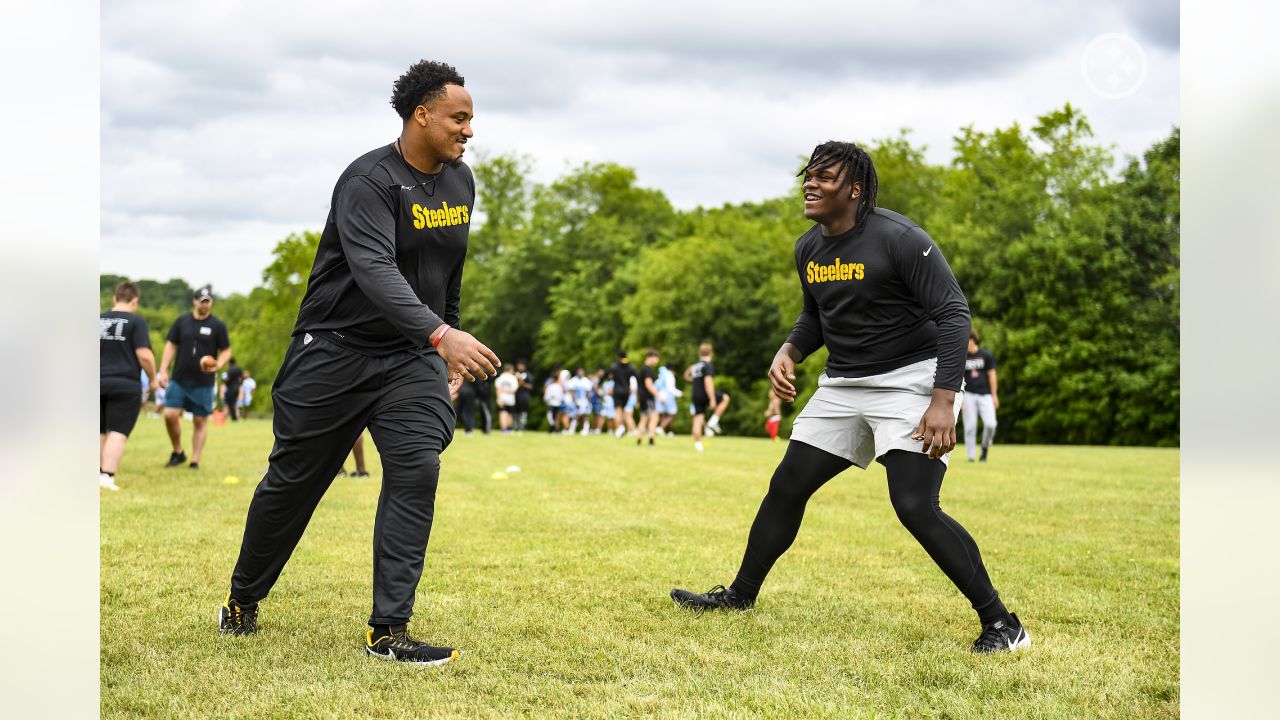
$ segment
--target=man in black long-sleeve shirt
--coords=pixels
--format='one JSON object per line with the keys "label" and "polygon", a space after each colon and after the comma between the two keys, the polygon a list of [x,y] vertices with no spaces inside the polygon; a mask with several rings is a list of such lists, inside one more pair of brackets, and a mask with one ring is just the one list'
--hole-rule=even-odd
{"label": "man in black long-sleeve shirt", "polygon": [[825,344],[831,354],[817,390],[794,423],[792,439],[754,521],[738,575],[729,588],[718,586],[705,594],[676,589],[670,595],[680,605],[701,609],[747,609],[753,606],[767,573],[796,537],[807,501],[822,485],[853,464],[865,469],[873,459],[886,466],[890,498],[899,519],[975,608],[983,628],[973,652],[1011,651],[1031,644],[1018,618],[1006,610],[989,578],[974,539],[956,521],[940,510],[938,496],[950,453],[956,443],[955,425],[970,323],[968,305],[940,249],[918,225],[903,216],[875,206],[877,179],[872,159],[857,145],[833,141],[817,147],[802,173],[806,217],[817,223],[796,242],[795,259],[805,304],[792,332],[775,357],[769,372],[773,392],[788,403],[796,398],[794,366]]}
{"label": "man in black long-sleeve shirt", "polygon": [[398,140],[356,159],[339,178],[289,347],[273,386],[275,444],[267,471],[252,500],[227,602],[220,610],[220,632],[233,636],[256,632],[258,602],[268,595],[353,443],[367,427],[379,450],[384,472],[374,529],[373,604],[365,650],[377,658],[426,665],[443,665],[458,657],[454,649],[423,644],[407,634],[432,522],[441,454],[451,441],[456,421],[450,399],[464,379],[487,378],[500,363],[492,351],[459,328],[459,298],[475,189],[472,172],[459,160],[471,135],[472,99],[455,69],[443,63],[421,61],[396,81],[391,102],[404,122]]}

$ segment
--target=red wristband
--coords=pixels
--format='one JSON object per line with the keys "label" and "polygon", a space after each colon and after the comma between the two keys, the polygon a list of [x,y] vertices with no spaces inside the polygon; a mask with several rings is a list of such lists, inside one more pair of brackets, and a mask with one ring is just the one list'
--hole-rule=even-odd
{"label": "red wristband", "polygon": [[439,343],[444,336],[451,328],[451,327],[446,324],[442,325],[442,329],[431,338],[430,342],[433,348],[438,346]]}

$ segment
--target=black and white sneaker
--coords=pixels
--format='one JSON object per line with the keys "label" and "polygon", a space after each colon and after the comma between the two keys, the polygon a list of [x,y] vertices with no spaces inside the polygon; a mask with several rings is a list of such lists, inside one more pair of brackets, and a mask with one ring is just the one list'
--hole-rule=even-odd
{"label": "black and white sneaker", "polygon": [[229,597],[219,611],[219,628],[222,635],[242,636],[256,633],[258,629],[257,624],[258,609],[256,604],[250,608],[244,606]]}
{"label": "black and white sneaker", "polygon": [[671,599],[678,605],[692,609],[703,610],[719,609],[744,611],[749,610],[754,606],[755,600],[740,593],[731,587],[727,588],[722,585],[717,585],[705,593],[696,593],[682,589],[673,589],[670,594]]}
{"label": "black and white sneaker", "polygon": [[972,652],[979,654],[985,654],[1001,652],[1013,652],[1019,649],[1031,647],[1031,640],[1029,634],[1018,619],[1016,615],[1011,613],[1008,620],[998,620],[983,627],[981,634],[974,642]]}
{"label": "black and white sneaker", "polygon": [[166,467],[178,467],[188,460],[184,452],[177,452],[175,453],[171,453],[170,457],[165,466]]}
{"label": "black and white sneaker", "polygon": [[374,638],[374,630],[371,626],[367,631],[366,652],[378,659],[426,666],[443,666],[457,659],[459,652],[454,648],[429,645],[413,638],[408,635],[406,625],[391,626],[391,634]]}

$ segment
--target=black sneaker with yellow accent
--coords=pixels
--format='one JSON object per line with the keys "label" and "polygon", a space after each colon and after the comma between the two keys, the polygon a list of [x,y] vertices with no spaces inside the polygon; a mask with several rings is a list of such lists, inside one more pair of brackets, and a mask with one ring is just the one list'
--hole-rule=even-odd
{"label": "black sneaker with yellow accent", "polygon": [[998,620],[984,626],[980,635],[973,644],[972,652],[979,654],[987,654],[1001,652],[1014,652],[1022,648],[1030,648],[1031,642],[1029,634],[1018,619],[1016,614],[1010,613],[1008,619]]}
{"label": "black sneaker with yellow accent", "polygon": [[670,594],[671,599],[679,606],[700,610],[706,610],[719,609],[744,611],[749,610],[755,605],[755,599],[742,594],[732,587],[726,588],[722,585],[717,585],[705,593],[696,593],[682,589],[673,589]]}
{"label": "black sneaker with yellow accent", "polygon": [[379,659],[410,664],[428,666],[442,666],[456,660],[459,654],[456,649],[449,647],[434,646],[424,643],[409,636],[405,624],[390,627],[390,633],[374,638],[374,628],[370,627],[367,632],[366,647],[367,653]]}
{"label": "black sneaker with yellow accent", "polygon": [[219,623],[220,633],[224,635],[241,636],[256,633],[258,629],[257,624],[258,609],[256,604],[251,607],[242,604],[229,597],[219,611]]}

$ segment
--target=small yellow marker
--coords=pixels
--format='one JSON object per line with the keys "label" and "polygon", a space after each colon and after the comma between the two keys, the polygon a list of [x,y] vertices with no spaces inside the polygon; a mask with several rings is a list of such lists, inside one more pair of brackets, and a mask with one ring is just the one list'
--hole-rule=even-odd
{"label": "small yellow marker", "polygon": [[236,484],[240,483],[240,479],[235,476],[227,476],[222,479],[223,484]]}
{"label": "small yellow marker", "polygon": [[494,473],[491,477],[491,479],[498,480],[504,480],[509,478],[508,474],[504,472],[499,471]]}

